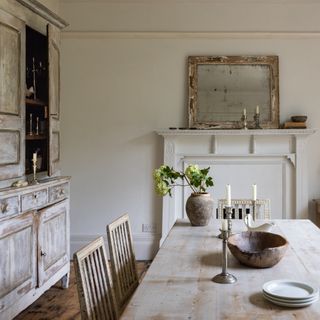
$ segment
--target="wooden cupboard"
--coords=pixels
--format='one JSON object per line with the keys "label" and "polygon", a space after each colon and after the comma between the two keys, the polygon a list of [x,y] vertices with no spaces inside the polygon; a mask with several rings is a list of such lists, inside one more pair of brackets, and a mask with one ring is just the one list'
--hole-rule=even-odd
{"label": "wooden cupboard", "polygon": [[[67,23],[36,0],[0,0],[0,7],[0,256],[0,319],[11,319],[35,300],[60,279],[63,287],[67,287],[70,267],[69,258],[69,206],[69,177],[60,177],[60,31]],[[22,187],[11,187],[12,183],[18,180],[30,179],[32,153],[38,154],[41,183]]]}
{"label": "wooden cupboard", "polygon": [[63,288],[67,288],[68,284],[70,265],[69,258],[70,254],[69,249],[70,238],[69,231],[69,177],[55,177],[43,180],[40,184],[18,188],[4,188],[0,190],[0,252],[1,256],[0,263],[0,319],[11,319],[35,300],[60,279]]}
{"label": "wooden cupboard", "polygon": [[0,187],[9,185],[15,180],[24,178],[27,174],[31,173],[31,160],[33,152],[37,152],[43,163],[38,169],[48,176],[59,175],[60,147],[60,29],[67,25],[64,21],[35,0],[6,0],[0,2],[0,133]]}

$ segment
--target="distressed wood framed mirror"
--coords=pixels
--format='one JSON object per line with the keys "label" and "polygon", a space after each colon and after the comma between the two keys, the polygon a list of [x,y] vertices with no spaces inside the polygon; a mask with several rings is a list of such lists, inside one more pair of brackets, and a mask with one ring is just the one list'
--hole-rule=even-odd
{"label": "distressed wood framed mirror", "polygon": [[248,128],[254,128],[254,122],[253,118],[259,105],[260,119],[260,126],[263,128],[279,128],[279,64],[277,56],[188,56],[189,95],[189,128],[206,128],[237,129],[242,128],[241,116],[246,108]]}

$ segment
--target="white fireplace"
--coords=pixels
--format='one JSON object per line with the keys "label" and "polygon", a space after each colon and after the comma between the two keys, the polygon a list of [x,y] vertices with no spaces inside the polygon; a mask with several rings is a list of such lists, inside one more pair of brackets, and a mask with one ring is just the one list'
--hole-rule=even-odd
{"label": "white fireplace", "polygon": [[[251,184],[256,183],[258,187],[258,198],[271,200],[271,217],[275,219],[288,218],[308,218],[308,199],[307,166],[305,155],[306,138],[315,132],[315,129],[293,129],[287,130],[277,129],[275,130],[161,130],[156,133],[164,137],[164,163],[178,170],[183,170],[189,164],[197,164],[203,167],[210,166],[215,185],[209,192],[211,192],[217,206],[217,199],[225,198],[225,185],[229,183],[232,187],[232,198],[250,198],[252,194]],[[190,191],[187,187],[176,187],[172,197],[167,196],[163,198],[162,221],[162,236],[161,243],[163,242],[176,219],[184,217],[185,213],[184,205]]]}

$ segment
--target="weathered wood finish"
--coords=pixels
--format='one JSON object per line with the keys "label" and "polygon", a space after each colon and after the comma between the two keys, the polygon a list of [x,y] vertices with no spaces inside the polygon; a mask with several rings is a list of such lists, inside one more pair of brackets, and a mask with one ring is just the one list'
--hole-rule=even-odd
{"label": "weathered wood finish", "polygon": [[23,142],[24,136],[24,111],[21,107],[23,104],[23,97],[25,81],[25,24],[14,16],[0,9],[0,48],[5,48],[5,50],[0,49],[0,108],[0,180],[5,180],[22,176],[24,172],[24,146]]}
{"label": "weathered wood finish", "polygon": [[39,286],[43,285],[50,278],[63,266],[67,264],[69,260],[69,221],[68,204],[66,200],[41,210],[38,212],[39,220],[38,245],[38,260],[39,266],[38,273],[39,277],[38,282]]}
{"label": "weathered wood finish", "polygon": [[118,307],[115,298],[114,290],[105,250],[103,237],[99,237],[88,245],[74,254],[74,263],[77,280],[78,294],[80,305],[82,319],[111,320],[117,320],[119,316],[118,313]]}
{"label": "weathered wood finish", "polygon": [[49,67],[49,108],[50,112],[49,123],[49,173],[50,176],[55,174],[59,171],[60,159],[60,120],[59,122],[60,114],[60,33],[58,29],[52,25],[48,25],[48,37]]}
{"label": "weathered wood finish", "polygon": [[60,17],[46,7],[40,2],[36,0],[16,0],[19,2],[29,9],[45,19],[57,27],[61,28],[61,29],[66,27],[67,25],[68,27],[68,23]]}
{"label": "weathered wood finish", "polygon": [[36,249],[36,225],[34,217],[34,212],[29,212],[16,219],[10,219],[0,224],[0,250],[1,254],[0,263],[0,319],[1,317],[1,311],[9,307],[29,291],[36,286],[36,257],[35,253]]}
{"label": "weathered wood finish", "polygon": [[5,217],[19,213],[20,207],[19,201],[19,197],[17,196],[12,196],[14,197],[9,197],[1,199],[0,202],[0,215],[1,217]]}
{"label": "weathered wood finish", "polygon": [[69,197],[69,184],[67,183],[63,184],[62,184],[55,186],[49,188],[49,201],[51,202],[55,202],[67,198],[65,197]]}
{"label": "weathered wood finish", "polygon": [[[0,263],[0,319],[11,319],[35,300],[45,291],[60,279],[65,279],[63,285],[67,287],[69,267],[69,181],[68,177],[49,179],[39,184],[25,187],[0,189],[0,250],[1,254]],[[47,197],[52,194],[54,190],[66,190],[58,197]]]}
{"label": "weathered wood finish", "polygon": [[25,80],[26,76],[25,67],[26,46],[25,37],[25,26],[27,25],[40,32],[48,35],[49,69],[49,110],[50,114],[49,121],[49,155],[48,176],[58,175],[60,169],[59,165],[60,159],[60,127],[59,123],[60,87],[60,29],[65,27],[67,23],[36,0],[1,0],[0,5],[0,99],[0,186],[11,185],[9,180],[25,176]]}
{"label": "weathered wood finish", "polygon": [[[232,206],[235,211],[235,219],[239,219],[240,217],[240,211],[241,209],[242,219],[244,219],[246,213],[246,209],[250,209],[249,210],[252,215],[253,211],[253,200],[251,199],[233,199],[232,198],[231,203]],[[270,220],[271,218],[270,203],[270,199],[257,199],[256,202],[256,207],[255,218],[258,219],[265,219]],[[222,219],[223,217],[223,210],[225,207],[227,203],[226,199],[219,199],[218,202],[218,219]]]}
{"label": "weathered wood finish", "polygon": [[245,265],[252,267],[261,268],[266,268],[271,267],[280,261],[284,255],[287,249],[288,245],[287,240],[280,235],[268,232],[264,232],[258,231],[254,232],[250,231],[247,231],[232,235],[228,239],[228,247],[231,252],[239,261]]}
{"label": "weathered wood finish", "polygon": [[21,207],[22,211],[25,211],[31,209],[35,209],[41,207],[47,203],[48,202],[47,189],[41,189],[43,190],[39,190],[22,195],[21,200]]}
{"label": "weathered wood finish", "polygon": [[115,283],[117,300],[120,311],[125,306],[128,300],[139,284],[139,280],[137,272],[130,225],[128,214],[125,214],[107,226],[108,243],[109,247],[111,265],[113,278]]}
{"label": "weathered wood finish", "polygon": [[[230,129],[237,129],[241,128],[240,120],[239,122],[236,118],[235,121],[213,121],[201,122],[198,118],[198,88],[197,65],[204,64],[219,64],[242,65],[267,65],[270,70],[270,103],[271,121],[261,122],[260,124],[262,128],[279,128],[279,64],[277,56],[188,56],[188,70],[189,92],[189,127],[205,128],[209,128],[217,125],[221,128]],[[248,119],[248,128],[254,128],[254,121],[249,121],[252,119]]]}
{"label": "weathered wood finish", "polygon": [[[228,270],[239,279],[236,284],[228,285],[215,284],[211,281],[212,277],[221,272],[221,260],[222,244],[218,237],[220,224],[212,220],[211,225],[199,228],[191,227],[189,222],[185,220],[178,220],[165,241],[120,319],[209,319],[256,320],[283,319],[316,320],[320,319],[320,302],[305,308],[291,309],[274,305],[263,298],[262,292],[262,286],[265,282],[276,279],[290,279],[310,282],[316,286],[320,286],[320,247],[320,230],[308,220],[275,220],[276,226],[275,233],[282,234],[289,242],[288,250],[280,262],[272,268],[262,269],[254,269],[243,266],[230,254],[228,254]],[[238,232],[246,230],[244,223],[240,220],[233,220],[233,231]]]}

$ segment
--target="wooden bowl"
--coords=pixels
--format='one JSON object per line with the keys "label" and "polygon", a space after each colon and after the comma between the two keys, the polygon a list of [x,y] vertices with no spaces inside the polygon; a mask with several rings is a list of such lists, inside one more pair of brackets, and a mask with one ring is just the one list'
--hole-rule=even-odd
{"label": "wooden bowl", "polygon": [[250,231],[244,232],[230,236],[228,240],[228,246],[231,252],[236,259],[241,263],[247,266],[258,268],[266,268],[271,267],[278,263],[284,255],[287,249],[288,245],[287,240],[281,236],[277,234],[267,232]]}

